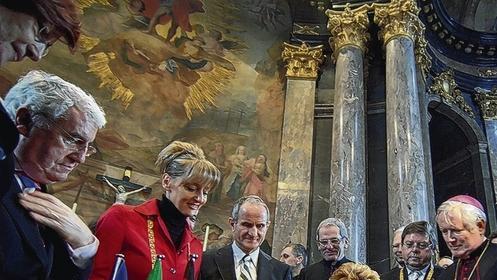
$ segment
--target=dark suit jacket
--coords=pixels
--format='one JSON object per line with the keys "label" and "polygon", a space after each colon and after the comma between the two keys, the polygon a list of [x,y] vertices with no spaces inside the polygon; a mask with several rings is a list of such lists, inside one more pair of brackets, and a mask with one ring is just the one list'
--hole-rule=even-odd
{"label": "dark suit jacket", "polygon": [[[329,279],[331,272],[331,262],[327,261],[326,262],[324,259],[319,262],[313,264],[308,267],[302,269],[297,279],[302,280],[326,279]],[[339,261],[335,264],[334,268],[335,270],[343,264],[347,263],[352,261],[344,257]]]}
{"label": "dark suit jacket", "polygon": [[[13,175],[14,165],[13,155],[13,151],[17,144],[19,138],[19,134],[14,124],[9,117],[4,107],[0,103],[0,171],[0,197],[7,191],[11,181]],[[1,263],[1,257],[0,260]]]}
{"label": "dark suit jacket", "polygon": [[[386,273],[381,275],[380,279],[383,280],[408,280],[408,273],[406,268],[405,267],[403,268],[404,272],[404,279],[399,279],[400,273],[400,269],[397,267],[393,269]],[[434,272],[431,280],[435,280],[440,279],[440,275],[444,272],[443,268],[439,266],[435,266],[434,268]],[[425,279],[427,278],[428,274],[429,273],[425,274]]]}
{"label": "dark suit jacket", "polygon": [[0,262],[0,279],[4,280],[61,279],[80,279],[80,274],[84,273],[75,266],[69,256],[66,243],[52,230],[48,228],[44,229],[40,226],[31,218],[26,210],[19,204],[17,194],[21,191],[15,179],[14,179],[7,191],[0,199],[0,255],[4,255]]}
{"label": "dark suit jacket", "polygon": [[[497,280],[497,244],[490,243],[486,251],[480,260],[479,266],[479,270],[480,280]],[[455,263],[448,267],[445,271],[440,277],[441,280],[453,280],[455,276],[457,262],[453,262]],[[469,280],[476,279],[474,275]]]}
{"label": "dark suit jacket", "polygon": [[[218,249],[209,251],[204,254],[201,269],[201,275],[200,279],[211,280],[236,280],[233,252],[231,244]],[[291,271],[289,266],[273,258],[260,250],[259,253],[257,268],[257,279],[264,280],[279,280],[283,279],[288,280],[292,280]]]}

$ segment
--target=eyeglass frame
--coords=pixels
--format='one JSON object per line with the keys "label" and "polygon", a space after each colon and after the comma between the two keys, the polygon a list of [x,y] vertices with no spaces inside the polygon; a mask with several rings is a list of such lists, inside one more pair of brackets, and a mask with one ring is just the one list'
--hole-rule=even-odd
{"label": "eyeglass frame", "polygon": [[433,244],[430,242],[412,242],[412,244],[407,244],[404,242],[403,241],[402,246],[408,249],[412,249],[417,248],[421,250],[424,250],[430,248],[430,249],[433,248]]}
{"label": "eyeglass frame", "polygon": [[[316,240],[316,241],[319,247],[320,246],[325,247],[330,245],[335,246],[339,246],[344,239],[346,239],[343,237],[339,237],[341,238],[333,238],[321,240]],[[323,242],[326,242],[326,244],[323,244]]]}
{"label": "eyeglass frame", "polygon": [[[77,152],[81,152],[82,149],[78,143],[85,142],[87,142],[86,141],[80,138],[72,136],[70,133],[56,123],[53,119],[42,113],[38,113],[34,114],[37,115],[41,116],[50,123],[50,125],[60,132],[61,138],[62,136],[63,141],[62,141],[66,147]],[[84,148],[85,152],[85,157],[89,157],[97,152],[97,150],[93,145],[91,142],[87,144],[86,143]]]}

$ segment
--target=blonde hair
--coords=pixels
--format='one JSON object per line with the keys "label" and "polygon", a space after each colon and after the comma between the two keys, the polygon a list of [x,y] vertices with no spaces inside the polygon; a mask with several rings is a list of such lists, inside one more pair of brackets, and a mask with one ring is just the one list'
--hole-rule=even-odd
{"label": "blonde hair", "polygon": [[378,273],[370,268],[369,266],[361,264],[351,263],[345,263],[338,268],[332,275],[329,279],[332,280],[380,280]]}
{"label": "blonde hair", "polygon": [[155,164],[158,166],[162,175],[167,174],[173,179],[178,179],[184,182],[193,182],[201,184],[208,189],[212,189],[220,183],[221,178],[221,174],[219,170],[216,166],[206,159],[204,152],[201,148],[194,144],[180,141],[174,141],[166,146],[159,154]]}

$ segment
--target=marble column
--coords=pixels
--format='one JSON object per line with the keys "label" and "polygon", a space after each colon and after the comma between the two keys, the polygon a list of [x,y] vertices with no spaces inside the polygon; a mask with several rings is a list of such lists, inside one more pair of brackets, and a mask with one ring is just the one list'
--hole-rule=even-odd
{"label": "marble column", "polygon": [[420,106],[417,84],[415,58],[415,45],[419,36],[423,36],[424,27],[417,16],[419,10],[414,0],[393,0],[390,4],[376,4],[374,20],[380,28],[379,36],[383,41],[386,51],[386,102],[388,190],[389,225],[392,230],[413,221],[420,220],[430,221],[429,210],[430,209],[427,188],[427,172],[424,153]]}
{"label": "marble column", "polygon": [[369,8],[365,5],[353,10],[347,6],[344,11],[329,10],[325,12],[329,18],[328,25],[331,34],[330,41],[336,63],[334,107],[331,155],[331,175],[330,204],[329,215],[342,220],[348,228],[349,246],[346,254],[348,258],[362,263],[366,262],[366,184],[365,107],[363,56],[366,50],[366,43],[369,38],[368,29],[369,22],[367,13]]}
{"label": "marble column", "polygon": [[478,104],[483,117],[488,145],[492,181],[494,193],[494,197],[497,197],[497,87],[491,90],[485,90],[481,88],[474,88],[478,93],[476,96],[476,100]]}
{"label": "marble column", "polygon": [[311,186],[311,175],[314,117],[314,105],[316,82],[319,66],[323,59],[323,45],[311,47],[304,43],[300,47],[284,43],[284,49],[282,53],[282,57],[287,69],[287,81],[282,133],[276,207],[274,220],[273,255],[279,258],[279,254],[283,246],[289,241],[307,246],[307,239],[309,212],[309,202]]}

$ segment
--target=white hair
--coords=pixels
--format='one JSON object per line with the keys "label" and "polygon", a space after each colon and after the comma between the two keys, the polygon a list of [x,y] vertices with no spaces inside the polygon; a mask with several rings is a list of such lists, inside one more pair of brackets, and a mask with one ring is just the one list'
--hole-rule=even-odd
{"label": "white hair", "polygon": [[450,219],[449,220],[449,215],[459,217],[463,223],[466,229],[471,230],[476,227],[478,222],[481,220],[486,223],[487,219],[485,213],[480,209],[474,206],[469,204],[456,201],[444,201],[439,207],[437,211],[436,219],[443,218],[445,222],[450,225],[454,226]]}
{"label": "white hair", "polygon": [[42,115],[52,120],[65,119],[68,117],[68,110],[73,107],[85,114],[88,120],[98,128],[102,128],[106,124],[105,113],[96,102],[93,97],[74,84],[70,83],[55,75],[39,70],[34,70],[29,72],[16,83],[9,91],[4,101],[5,107],[11,118],[15,120],[18,109],[24,107],[28,110],[31,116],[36,123],[48,125],[41,120],[44,118],[37,118],[37,115]]}
{"label": "white hair", "polygon": [[326,227],[333,226],[337,227],[339,230],[340,237],[343,238],[348,239],[348,233],[347,229],[345,225],[340,219],[334,218],[327,218],[320,222],[320,223],[317,228],[316,233],[316,240],[319,240],[319,231],[322,227]]}

